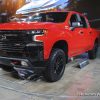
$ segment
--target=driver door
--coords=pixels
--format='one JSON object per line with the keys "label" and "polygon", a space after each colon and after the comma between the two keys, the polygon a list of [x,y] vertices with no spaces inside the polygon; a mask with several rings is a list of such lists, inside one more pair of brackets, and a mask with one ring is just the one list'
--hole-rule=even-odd
{"label": "driver door", "polygon": [[[83,50],[83,45],[85,44],[83,42],[84,42],[84,31],[82,27],[75,27],[74,29],[72,25],[73,24],[73,22],[80,22],[81,19],[80,19],[80,16],[78,14],[73,14],[70,19],[70,34],[71,36],[70,36],[70,47],[69,48],[71,52],[70,52],[70,55],[75,56],[75,55],[82,53]],[[72,28],[73,28],[73,29]]]}

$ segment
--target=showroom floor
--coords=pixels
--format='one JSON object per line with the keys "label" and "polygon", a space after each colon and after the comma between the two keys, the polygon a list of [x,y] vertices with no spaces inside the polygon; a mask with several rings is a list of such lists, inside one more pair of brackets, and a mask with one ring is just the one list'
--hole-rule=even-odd
{"label": "showroom floor", "polygon": [[[66,98],[68,98],[67,100],[100,100],[100,52],[98,54],[98,58],[96,60],[90,61],[89,60],[90,64],[83,68],[84,69],[76,68],[74,65],[77,63],[76,60],[66,65],[66,69],[65,74],[61,80],[57,82],[53,83],[48,83],[44,81],[41,79],[35,80],[37,81],[32,81],[17,79],[13,77],[12,77],[10,72],[6,72],[1,69],[0,70],[0,100],[66,100]],[[99,52],[100,50],[100,48],[99,47]]]}

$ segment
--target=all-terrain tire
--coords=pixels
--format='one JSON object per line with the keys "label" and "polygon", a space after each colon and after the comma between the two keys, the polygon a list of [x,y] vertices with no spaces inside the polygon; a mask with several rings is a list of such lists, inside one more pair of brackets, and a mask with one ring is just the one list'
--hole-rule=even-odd
{"label": "all-terrain tire", "polygon": [[98,43],[96,42],[95,41],[93,49],[89,51],[88,52],[89,59],[95,59],[97,54],[98,47]]}
{"label": "all-terrain tire", "polygon": [[63,50],[61,49],[53,49],[49,59],[47,68],[45,72],[44,76],[46,80],[46,81],[51,82],[56,82],[56,81],[60,80],[63,75],[65,70],[66,60],[66,56]]}

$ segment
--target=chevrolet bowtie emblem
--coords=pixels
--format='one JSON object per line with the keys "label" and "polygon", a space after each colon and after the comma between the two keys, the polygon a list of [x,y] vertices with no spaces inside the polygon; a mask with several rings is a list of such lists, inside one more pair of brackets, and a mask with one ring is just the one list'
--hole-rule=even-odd
{"label": "chevrolet bowtie emblem", "polygon": [[0,40],[6,40],[7,39],[6,35],[1,35],[0,38]]}

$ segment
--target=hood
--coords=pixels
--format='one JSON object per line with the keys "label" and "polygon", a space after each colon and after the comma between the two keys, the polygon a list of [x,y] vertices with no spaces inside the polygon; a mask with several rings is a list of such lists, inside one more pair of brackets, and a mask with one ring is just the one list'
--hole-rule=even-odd
{"label": "hood", "polygon": [[0,24],[0,30],[26,30],[39,29],[47,29],[53,26],[53,27],[57,25],[55,23],[47,22],[28,22],[30,23],[26,22],[28,23],[24,22],[12,22],[8,23]]}

